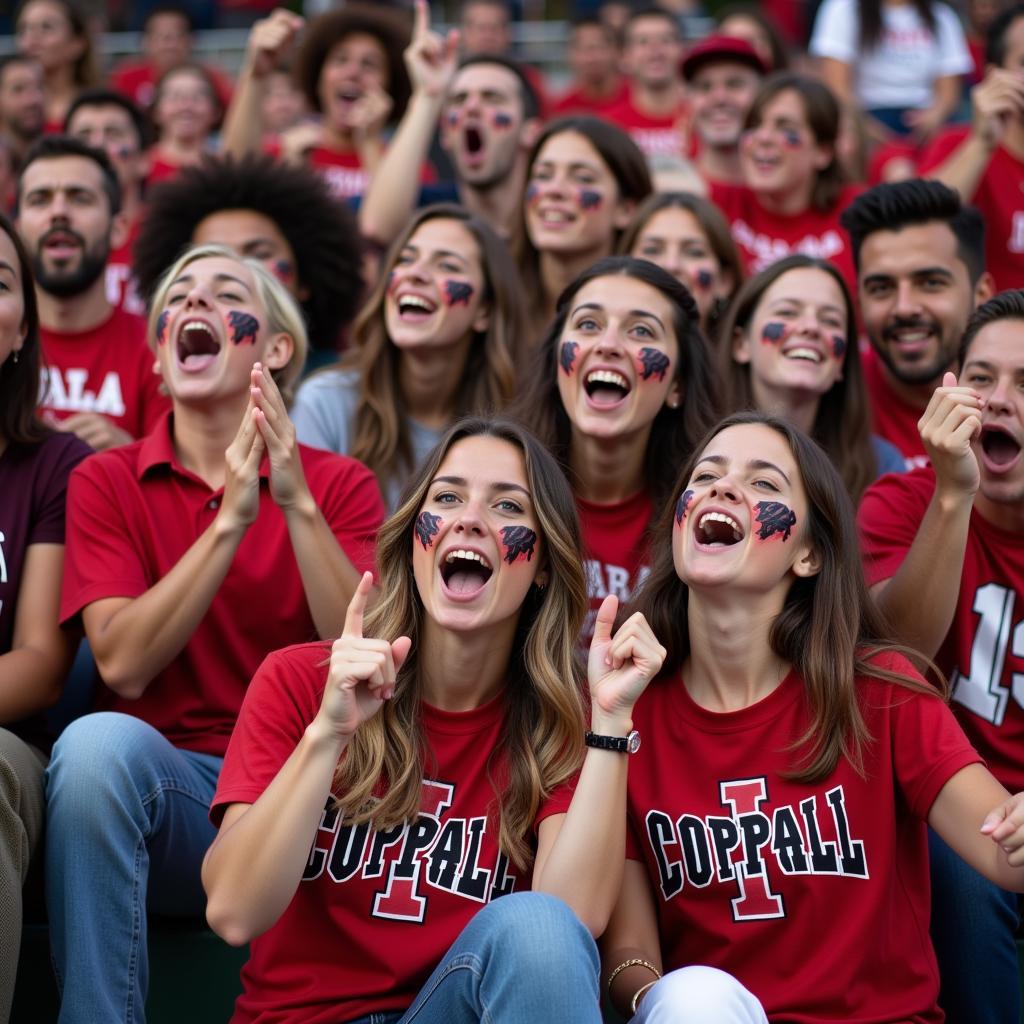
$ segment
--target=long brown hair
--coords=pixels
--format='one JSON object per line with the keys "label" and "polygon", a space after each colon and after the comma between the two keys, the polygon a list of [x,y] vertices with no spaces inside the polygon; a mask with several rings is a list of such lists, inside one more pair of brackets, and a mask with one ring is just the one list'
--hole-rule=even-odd
{"label": "long brown hair", "polygon": [[745,283],[723,319],[717,355],[718,375],[723,387],[725,409],[731,412],[755,409],[750,364],[741,364],[733,358],[733,345],[737,332],[747,333],[764,293],[791,269],[816,269],[828,274],[836,283],[843,297],[846,318],[845,347],[841,376],[820,399],[810,434],[825,450],[838,470],[853,502],[858,503],[864,491],[878,475],[878,462],[872,442],[869,404],[859,353],[853,304],[843,277],[834,265],[827,261],[800,254],[793,254],[778,261]]}
{"label": "long brown hair", "polygon": [[820,212],[830,212],[836,204],[845,183],[844,173],[835,150],[840,126],[840,107],[834,95],[826,85],[810,76],[792,72],[777,72],[767,77],[762,84],[747,115],[744,130],[750,130],[759,127],[763,119],[765,107],[780,93],[791,90],[799,96],[812,134],[817,145],[831,147],[832,157],[829,163],[816,174],[811,197],[811,207]]}
{"label": "long brown hair", "polygon": [[[793,666],[802,678],[811,721],[791,749],[801,752],[789,777],[802,782],[820,781],[834,770],[841,756],[863,775],[863,750],[871,739],[861,709],[856,679],[862,676],[896,682],[918,692],[937,694],[935,689],[916,679],[885,668],[875,656],[893,650],[922,661],[921,655],[887,641],[891,634],[864,581],[853,506],[842,482],[824,451],[812,440],[782,419],[754,412],[740,412],[722,420],[700,442],[675,482],[675,493],[681,493],[689,483],[697,461],[716,435],[736,425],[761,424],[781,434],[793,454],[808,500],[807,540],[819,557],[821,567],[815,576],[795,578],[769,634],[770,649],[783,661]],[[677,576],[671,542],[674,509],[668,504],[657,525],[651,572],[624,615],[640,610],[667,652],[662,674],[677,674],[690,653],[687,586]]]}
{"label": "long brown hair", "polygon": [[507,672],[503,741],[489,757],[488,772],[494,789],[501,848],[520,869],[531,863],[532,849],[528,838],[541,801],[557,786],[569,779],[582,763],[583,729],[582,671],[575,652],[587,605],[579,529],[572,496],[561,470],[539,442],[520,426],[505,420],[465,419],[451,427],[407,486],[398,508],[379,530],[377,552],[381,600],[366,616],[365,635],[392,639],[404,634],[412,639],[412,649],[398,674],[395,697],[355,733],[335,774],[339,806],[349,821],[372,822],[375,829],[385,829],[414,819],[420,810],[421,786],[428,756],[421,726],[421,667],[424,608],[414,580],[411,555],[415,522],[441,464],[454,445],[466,438],[485,436],[501,439],[521,452],[541,536],[549,581],[544,591],[533,586],[522,607]]}
{"label": "long brown hair", "polygon": [[628,256],[611,256],[595,263],[572,282],[559,297],[555,316],[542,341],[533,352],[526,380],[513,411],[539,438],[569,474],[572,427],[558,391],[558,351],[573,299],[587,283],[603,276],[624,276],[634,278],[658,290],[670,302],[679,354],[674,374],[683,394],[679,408],[661,407],[653,422],[644,461],[644,479],[655,509],[672,493],[669,488],[673,468],[682,463],[719,413],[718,392],[710,349],[699,327],[699,312],[689,291],[666,271],[651,262]]}
{"label": "long brown hair", "polygon": [[515,387],[514,354],[523,332],[523,301],[515,268],[504,244],[488,226],[464,208],[453,204],[437,204],[417,211],[389,251],[378,282],[354,324],[354,348],[342,365],[358,369],[361,386],[350,455],[363,462],[375,473],[382,486],[412,464],[413,456],[408,426],[402,411],[398,374],[401,354],[387,334],[384,309],[388,273],[419,226],[432,219],[448,219],[460,222],[476,240],[485,283],[484,298],[490,305],[489,325],[474,341],[462,372],[451,417],[500,411],[511,401]]}
{"label": "long brown hair", "polygon": [[50,432],[36,416],[40,387],[40,345],[38,308],[30,259],[24,244],[8,218],[0,212],[0,229],[11,241],[16,253],[22,293],[24,340],[15,360],[12,353],[0,366],[0,439],[8,443],[34,444],[43,440]]}

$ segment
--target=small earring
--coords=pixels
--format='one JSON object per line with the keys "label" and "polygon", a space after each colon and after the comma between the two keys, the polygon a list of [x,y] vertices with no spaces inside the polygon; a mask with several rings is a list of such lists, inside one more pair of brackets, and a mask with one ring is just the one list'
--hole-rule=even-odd
{"label": "small earring", "polygon": [[13,363],[17,364],[19,360],[20,352],[19,350],[14,350],[12,359]]}

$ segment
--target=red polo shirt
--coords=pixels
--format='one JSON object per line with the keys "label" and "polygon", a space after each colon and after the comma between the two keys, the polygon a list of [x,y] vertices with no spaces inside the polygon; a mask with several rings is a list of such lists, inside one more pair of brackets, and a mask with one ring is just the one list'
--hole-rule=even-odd
{"label": "red polo shirt", "polygon": [[[266,655],[276,649],[317,638],[283,515],[269,492],[269,465],[265,460],[261,470],[259,514],[240,544],[227,575],[193,635],[178,657],[155,677],[139,700],[127,700],[100,686],[96,710],[114,710],[139,717],[157,729],[178,747],[223,756],[249,680]],[[62,625],[77,621],[84,606],[107,597],[137,598],[167,574],[214,519],[223,495],[181,466],[174,453],[169,413],[144,440],[92,456],[72,474],[68,492],[66,553],[61,608]],[[302,464],[312,495],[347,555],[360,572],[372,567],[376,531],[385,514],[375,476],[357,460],[299,445]]]}

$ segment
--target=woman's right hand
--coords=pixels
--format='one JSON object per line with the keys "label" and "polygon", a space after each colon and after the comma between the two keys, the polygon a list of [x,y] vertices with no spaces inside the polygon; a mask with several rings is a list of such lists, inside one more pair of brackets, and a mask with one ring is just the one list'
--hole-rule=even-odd
{"label": "woman's right hand", "polygon": [[254,77],[261,78],[275,70],[305,24],[302,17],[287,9],[277,8],[269,16],[254,22],[247,41],[246,61]]}
{"label": "woman's right hand", "polygon": [[318,717],[339,739],[349,739],[361,725],[376,714],[385,701],[394,695],[397,675],[411,648],[411,639],[403,635],[393,642],[363,637],[363,619],[373,581],[372,573],[365,572],[348,606],[342,635],[332,645],[328,676]]}
{"label": "woman's right hand", "polygon": [[415,90],[433,97],[444,97],[456,72],[458,64],[458,30],[450,30],[445,38],[430,29],[430,9],[427,0],[416,0],[414,32],[410,43],[403,54],[410,80]]}

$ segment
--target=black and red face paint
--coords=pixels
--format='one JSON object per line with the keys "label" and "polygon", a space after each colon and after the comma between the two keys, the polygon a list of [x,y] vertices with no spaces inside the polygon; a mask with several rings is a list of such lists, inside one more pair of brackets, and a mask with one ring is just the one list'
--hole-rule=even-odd
{"label": "black and red face paint", "polygon": [[596,210],[600,208],[603,202],[603,195],[598,191],[591,189],[580,189],[578,196],[580,208],[585,211]]}
{"label": "black and red face paint", "polygon": [[507,112],[499,111],[493,115],[493,123],[496,129],[506,130],[512,127],[513,119]]}
{"label": "black and red face paint", "polygon": [[785,541],[789,539],[792,527],[796,524],[797,520],[795,513],[784,503],[776,501],[762,501],[753,506],[757,523],[761,525],[757,535],[760,540],[766,540],[777,534],[781,535],[781,539]]}
{"label": "black and red face paint", "polygon": [[559,363],[561,368],[566,375],[571,376],[574,371],[574,365],[579,349],[579,343],[570,340],[562,342],[559,354]]}
{"label": "black and red face paint", "polygon": [[640,372],[641,379],[646,380],[655,376],[659,381],[663,381],[667,372],[670,368],[671,362],[667,354],[658,349],[650,347],[644,347],[639,350]]}
{"label": "black and red face paint", "polygon": [[416,536],[425,550],[432,546],[434,539],[438,535],[442,521],[441,517],[422,510],[415,523],[415,530]]}
{"label": "black and red face paint", "polygon": [[156,338],[158,345],[163,345],[166,340],[166,335],[167,327],[170,317],[170,310],[165,309],[160,314],[156,322],[155,328],[156,334]]}
{"label": "black and red face paint", "polygon": [[694,496],[694,492],[691,488],[682,492],[676,504],[675,511],[675,521],[677,525],[681,525],[688,511],[688,507]]}
{"label": "black and red face paint", "polygon": [[839,360],[842,360],[845,354],[847,346],[845,338],[837,333],[831,336],[832,349],[834,357]]}
{"label": "black and red face paint", "polygon": [[699,269],[694,277],[695,285],[701,290],[708,290],[713,285],[713,275],[708,269]]}
{"label": "black and red face paint", "polygon": [[276,277],[284,284],[291,284],[294,279],[295,273],[295,269],[293,265],[290,261],[283,259],[277,259],[273,265],[273,270]]}
{"label": "black and red face paint", "polygon": [[803,139],[799,132],[793,129],[785,128],[780,131],[784,144],[789,149],[796,149],[801,147],[803,143]]}
{"label": "black and red face paint", "polygon": [[534,553],[537,536],[534,530],[524,526],[510,526],[501,528],[502,542],[505,550],[504,559],[510,565],[518,560],[530,561]]}
{"label": "black and red face paint", "polygon": [[762,330],[761,338],[762,342],[775,344],[783,341],[786,337],[788,333],[787,325],[781,322],[777,322],[773,321],[765,324]]}
{"label": "black and red face paint", "polygon": [[525,192],[525,201],[528,206],[532,206],[539,200],[540,190],[538,186],[534,184],[527,185]]}
{"label": "black and red face paint", "polygon": [[458,281],[449,279],[445,281],[445,295],[446,301],[449,306],[453,306],[461,304],[467,306],[474,293],[474,289],[472,285],[467,282]]}
{"label": "black and red face paint", "polygon": [[245,342],[255,344],[260,325],[258,319],[250,314],[233,310],[228,313],[227,318],[231,332],[231,339],[235,345]]}

